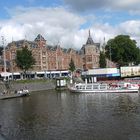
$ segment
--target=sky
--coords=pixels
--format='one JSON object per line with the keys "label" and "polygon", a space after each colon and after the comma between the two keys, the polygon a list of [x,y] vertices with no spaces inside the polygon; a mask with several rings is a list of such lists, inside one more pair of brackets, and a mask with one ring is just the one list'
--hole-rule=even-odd
{"label": "sky", "polygon": [[[68,48],[81,49],[82,45],[86,43],[88,37],[89,29],[94,42],[104,44],[104,37],[106,42],[114,37],[121,34],[125,35],[129,35],[132,39],[136,40],[138,48],[140,45],[140,10],[139,6],[140,4],[140,0],[116,0],[118,1],[112,0],[0,0],[0,37],[4,36],[5,42],[4,40],[5,45],[11,42],[24,39],[28,40],[33,41],[38,34],[40,34],[47,40],[47,44],[54,45],[59,45],[64,48]],[[2,39],[0,39],[0,44],[2,44]]]}

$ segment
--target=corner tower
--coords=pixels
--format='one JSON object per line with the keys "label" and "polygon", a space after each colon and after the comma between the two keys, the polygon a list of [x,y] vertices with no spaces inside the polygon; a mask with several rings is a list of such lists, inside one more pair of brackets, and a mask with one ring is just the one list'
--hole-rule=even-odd
{"label": "corner tower", "polygon": [[84,55],[83,60],[83,65],[84,63],[83,67],[84,69],[88,69],[97,68],[99,67],[99,63],[100,49],[100,43],[94,43],[93,39],[92,39],[90,30],[89,29],[88,37],[86,42],[81,49],[82,53],[83,51],[83,57]]}
{"label": "corner tower", "polygon": [[46,41],[42,35],[40,34],[38,34],[34,41],[37,43],[38,47],[43,48],[46,46]]}

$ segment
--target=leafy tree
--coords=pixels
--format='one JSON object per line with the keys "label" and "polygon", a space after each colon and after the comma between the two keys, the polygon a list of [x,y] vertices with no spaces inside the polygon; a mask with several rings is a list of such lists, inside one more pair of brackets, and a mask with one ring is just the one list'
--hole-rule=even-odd
{"label": "leafy tree", "polygon": [[140,49],[138,48],[136,48],[135,52],[134,52],[137,57],[136,56],[136,61],[133,63],[136,65],[140,64]]}
{"label": "leafy tree", "polygon": [[2,54],[3,48],[4,47],[0,46],[0,57]]}
{"label": "leafy tree", "polygon": [[23,47],[22,50],[17,50],[16,54],[16,58],[15,61],[18,67],[22,70],[23,70],[23,71],[26,77],[26,72],[31,68],[33,68],[31,67],[35,64],[35,60],[32,55],[32,52],[30,50],[29,51],[27,47]]}
{"label": "leafy tree", "polygon": [[106,57],[104,53],[105,52],[100,52],[99,62],[100,68],[106,68]]}
{"label": "leafy tree", "polygon": [[75,65],[73,60],[72,58],[69,64],[69,70],[72,72],[74,72],[75,68],[76,70]]}
{"label": "leafy tree", "polygon": [[131,40],[129,36],[127,35],[119,35],[114,38],[115,39],[110,39],[107,43],[106,47],[105,48],[106,52],[106,56],[110,59],[111,59],[111,61],[115,62],[120,66],[122,66],[132,64],[139,64],[140,62],[140,49],[136,46],[136,42],[135,40]]}

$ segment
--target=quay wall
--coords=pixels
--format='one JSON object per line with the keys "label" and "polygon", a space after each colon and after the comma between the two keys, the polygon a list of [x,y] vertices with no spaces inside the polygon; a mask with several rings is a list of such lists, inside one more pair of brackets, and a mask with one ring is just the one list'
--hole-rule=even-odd
{"label": "quay wall", "polygon": [[48,82],[41,82],[37,83],[39,82],[35,83],[14,83],[12,86],[14,90],[17,90],[25,88],[29,89],[29,91],[37,91],[46,90],[55,89],[55,85],[54,82],[50,82],[52,81]]}
{"label": "quay wall", "polygon": [[13,82],[9,84],[7,84],[8,87],[5,86],[7,85],[2,82],[0,84],[0,93],[4,93],[2,92],[6,89],[10,89],[8,90],[13,91],[27,88],[29,91],[37,91],[48,90],[55,89],[56,85],[55,86],[55,82],[50,80],[51,81],[43,82],[36,82],[22,83]]}

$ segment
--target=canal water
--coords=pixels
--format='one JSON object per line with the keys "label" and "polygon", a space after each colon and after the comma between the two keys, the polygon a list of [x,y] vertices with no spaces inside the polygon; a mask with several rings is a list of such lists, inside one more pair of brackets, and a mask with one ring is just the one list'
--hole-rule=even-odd
{"label": "canal water", "polygon": [[0,140],[140,140],[140,95],[136,94],[75,94],[65,91],[59,93],[55,91],[43,91],[39,92],[35,92],[29,97],[18,98],[5,100],[0,100]]}

